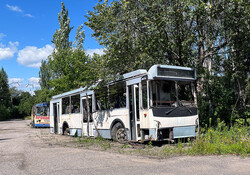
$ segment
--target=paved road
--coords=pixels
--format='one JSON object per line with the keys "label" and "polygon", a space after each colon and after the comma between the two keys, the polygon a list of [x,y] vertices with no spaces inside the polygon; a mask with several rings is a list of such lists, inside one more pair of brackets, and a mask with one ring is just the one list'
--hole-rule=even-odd
{"label": "paved road", "polygon": [[72,175],[77,174],[116,174],[153,174],[151,175],[160,174],[210,174],[230,174],[234,175],[239,174],[250,174],[250,158],[242,158],[234,156],[216,156],[174,157],[161,160],[149,159],[147,158],[125,155],[75,148],[70,148],[62,146],[56,146],[52,144],[45,144],[38,135],[41,134],[41,129],[31,129],[26,125],[30,122],[21,120],[19,121],[12,121],[0,122],[0,175],[25,174],[68,174]]}

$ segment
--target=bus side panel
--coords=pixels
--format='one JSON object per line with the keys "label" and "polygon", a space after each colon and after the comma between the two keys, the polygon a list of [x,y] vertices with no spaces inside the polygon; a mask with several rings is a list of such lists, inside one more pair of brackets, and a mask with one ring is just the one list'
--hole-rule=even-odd
{"label": "bus side panel", "polygon": [[80,113],[74,113],[70,115],[70,127],[69,125],[70,130],[70,134],[71,136],[75,136],[76,133],[78,137],[79,136],[82,136],[82,123],[83,115]]}
{"label": "bus side panel", "polygon": [[82,121],[83,117],[82,114],[78,113],[73,114],[75,113],[69,115],[70,117],[69,116],[70,120],[70,126],[68,127],[73,128],[82,128]]}
{"label": "bus side panel", "polygon": [[60,120],[61,119],[59,124],[60,132],[61,134],[63,131],[63,124],[66,122],[67,123],[70,130],[70,135],[73,136],[77,133],[78,136],[81,136],[82,134],[82,114],[80,113],[74,113],[76,114],[72,113],[74,114],[65,114],[61,115],[61,116]]}
{"label": "bus side panel", "polygon": [[126,108],[120,108],[118,109],[109,110],[103,111],[97,111],[93,113],[93,117],[95,125],[98,130],[98,132],[97,132],[94,127],[94,136],[97,136],[99,131],[102,137],[111,139],[111,137],[110,133],[111,125],[112,124],[114,120],[120,121],[124,124],[126,129],[128,130],[130,125],[129,124],[129,110]]}

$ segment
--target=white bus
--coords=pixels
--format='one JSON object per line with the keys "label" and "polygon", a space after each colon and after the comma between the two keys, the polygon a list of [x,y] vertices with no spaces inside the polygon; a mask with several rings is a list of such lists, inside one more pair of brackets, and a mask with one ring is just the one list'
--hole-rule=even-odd
{"label": "white bus", "polygon": [[171,140],[179,138],[196,137],[199,129],[199,123],[197,103],[195,88],[196,73],[194,69],[185,67],[162,65],[154,65],[148,71],[141,69],[125,74],[118,80],[111,82],[104,86],[95,90],[81,88],[76,90],[53,96],[50,105],[51,114],[50,118],[51,133],[69,133],[70,135],[100,136],[104,138],[112,139],[121,142],[132,140],[133,141],[141,141],[152,140],[156,141],[167,140]]}

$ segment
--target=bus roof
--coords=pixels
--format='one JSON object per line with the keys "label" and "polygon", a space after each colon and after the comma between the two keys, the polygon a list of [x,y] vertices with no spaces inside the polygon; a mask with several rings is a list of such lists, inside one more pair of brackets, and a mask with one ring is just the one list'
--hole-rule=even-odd
{"label": "bus roof", "polygon": [[180,80],[196,80],[196,72],[194,68],[177,66],[165,65],[153,65],[148,71],[148,79],[163,79]]}
{"label": "bus roof", "polygon": [[[86,96],[86,94],[89,95],[93,93],[94,92],[86,87],[81,88],[83,87],[73,90],[60,94],[53,96],[52,95],[52,99],[54,99],[61,98],[66,96],[80,94],[82,96]],[[95,86],[90,86],[93,87]]]}
{"label": "bus roof", "polygon": [[39,107],[44,107],[45,105],[45,107],[49,106],[49,103],[47,102],[42,102],[44,103],[39,103],[34,106]]}

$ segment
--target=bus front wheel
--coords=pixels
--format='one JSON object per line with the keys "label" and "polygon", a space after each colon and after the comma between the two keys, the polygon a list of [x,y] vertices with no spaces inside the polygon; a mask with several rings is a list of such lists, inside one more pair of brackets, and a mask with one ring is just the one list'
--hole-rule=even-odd
{"label": "bus front wheel", "polygon": [[113,126],[112,130],[111,134],[112,132],[112,139],[119,142],[119,143],[123,143],[127,142],[127,134],[125,129],[122,124],[118,122],[119,123],[117,123]]}

